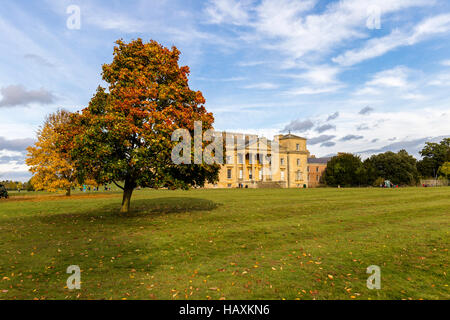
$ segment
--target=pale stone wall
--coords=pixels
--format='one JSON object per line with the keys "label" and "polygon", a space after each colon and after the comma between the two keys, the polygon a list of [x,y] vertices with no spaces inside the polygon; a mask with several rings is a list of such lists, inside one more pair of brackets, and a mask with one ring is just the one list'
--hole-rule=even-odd
{"label": "pale stone wall", "polygon": [[[265,141],[264,139],[257,139],[257,144],[247,144],[244,149],[239,150],[235,144],[234,155],[227,160],[233,159],[233,163],[225,163],[221,168],[219,174],[219,181],[213,185],[210,184],[205,187],[212,188],[236,188],[240,186],[251,188],[273,187],[290,188],[301,188],[305,185],[308,185],[307,162],[309,153],[306,147],[306,139],[304,138],[289,134],[290,135],[279,135],[279,144],[278,159],[274,160],[277,165],[277,169],[271,174],[269,174],[270,165],[262,163],[260,159],[255,159],[256,154]],[[266,146],[269,154],[271,154],[270,140]],[[250,160],[251,155],[253,156],[253,164]],[[244,155],[239,158],[239,154]]]}
{"label": "pale stone wall", "polygon": [[420,185],[435,186],[448,186],[448,180],[444,179],[429,179],[425,180],[423,179],[421,180],[420,181]]}

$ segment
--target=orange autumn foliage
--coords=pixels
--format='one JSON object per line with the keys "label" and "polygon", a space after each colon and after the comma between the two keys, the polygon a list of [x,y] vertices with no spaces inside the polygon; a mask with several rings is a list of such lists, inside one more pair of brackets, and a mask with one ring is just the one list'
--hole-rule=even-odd
{"label": "orange autumn foliage", "polygon": [[60,150],[57,146],[58,138],[57,128],[66,125],[70,119],[70,112],[63,110],[60,110],[48,116],[43,126],[37,133],[38,140],[35,145],[27,148],[28,152],[26,162],[33,174],[31,181],[36,190],[44,190],[52,192],[59,190],[66,190],[66,194],[70,196],[70,189],[76,185],[75,169],[68,155]]}

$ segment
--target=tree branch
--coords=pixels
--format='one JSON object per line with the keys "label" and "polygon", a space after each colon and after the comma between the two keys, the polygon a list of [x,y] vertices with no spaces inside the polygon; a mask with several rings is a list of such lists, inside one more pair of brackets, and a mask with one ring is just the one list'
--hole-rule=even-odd
{"label": "tree branch", "polygon": [[124,190],[124,187],[121,186],[114,181],[113,182],[114,184],[121,189]]}

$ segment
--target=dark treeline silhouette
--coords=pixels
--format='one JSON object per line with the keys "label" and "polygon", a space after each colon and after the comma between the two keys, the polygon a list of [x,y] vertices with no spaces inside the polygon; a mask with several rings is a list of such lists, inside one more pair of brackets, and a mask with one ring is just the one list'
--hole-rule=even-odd
{"label": "dark treeline silhouette", "polygon": [[379,186],[383,184],[385,180],[391,181],[394,185],[409,186],[418,184],[421,178],[449,178],[446,169],[450,160],[450,138],[446,138],[439,143],[435,143],[427,142],[425,146],[420,153],[423,158],[419,161],[403,149],[396,153],[389,151],[381,154],[373,155],[363,162],[359,156],[348,153],[341,153],[331,159],[328,163],[322,182],[330,186],[341,186],[345,187],[362,186]]}

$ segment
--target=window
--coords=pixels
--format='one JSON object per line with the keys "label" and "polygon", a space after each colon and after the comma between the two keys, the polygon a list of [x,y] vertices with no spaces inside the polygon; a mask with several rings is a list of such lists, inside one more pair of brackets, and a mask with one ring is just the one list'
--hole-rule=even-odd
{"label": "window", "polygon": [[307,168],[307,172],[311,171],[310,170],[309,165]]}
{"label": "window", "polygon": [[297,170],[296,176],[296,180],[302,180],[302,174],[300,170],[298,172]]}
{"label": "window", "polygon": [[227,185],[229,189],[230,188],[233,186],[230,184]]}
{"label": "window", "polygon": [[232,178],[232,169],[227,169],[227,178],[230,179]]}
{"label": "window", "polygon": [[263,172],[261,168],[259,171],[259,180],[262,180],[263,178]]}
{"label": "window", "polygon": [[281,181],[284,181],[285,179],[285,173],[283,169],[281,172]]}
{"label": "window", "polygon": [[296,144],[296,151],[300,151],[300,144]]}
{"label": "window", "polygon": [[301,163],[300,159],[297,159],[297,166],[300,166],[301,164]]}
{"label": "window", "polygon": [[252,169],[249,169],[249,179],[252,180],[253,178]]}
{"label": "window", "polygon": [[316,172],[319,172],[319,167],[316,167]]}
{"label": "window", "polygon": [[281,158],[280,160],[280,164],[283,165],[284,165],[284,158]]}
{"label": "window", "polygon": [[241,164],[243,163],[243,155],[242,154],[238,154],[238,163]]}
{"label": "window", "polygon": [[239,171],[239,179],[243,179],[243,171],[241,168]]}
{"label": "window", "polygon": [[317,174],[316,179],[318,183],[319,181],[319,176]]}

